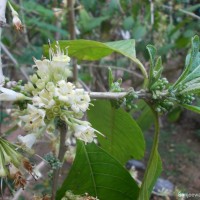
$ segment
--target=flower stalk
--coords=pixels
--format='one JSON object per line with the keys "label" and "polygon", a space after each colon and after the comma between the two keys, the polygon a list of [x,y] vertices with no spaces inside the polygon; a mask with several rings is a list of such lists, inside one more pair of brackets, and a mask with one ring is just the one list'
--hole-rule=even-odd
{"label": "flower stalk", "polygon": [[[66,139],[67,135],[68,127],[64,121],[60,120],[59,120],[58,124],[58,128],[60,132],[60,142],[58,155],[58,159],[62,162],[63,162],[64,156],[67,149],[66,145],[65,144]],[[52,195],[51,199],[54,200],[55,198],[58,185],[58,179],[60,174],[61,168],[58,168],[54,170],[53,176],[52,191]]]}

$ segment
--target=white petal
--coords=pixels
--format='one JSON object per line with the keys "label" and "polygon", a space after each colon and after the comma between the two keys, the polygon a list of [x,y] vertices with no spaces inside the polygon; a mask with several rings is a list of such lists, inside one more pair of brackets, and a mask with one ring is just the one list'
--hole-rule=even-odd
{"label": "white petal", "polygon": [[31,148],[32,148],[32,147],[36,140],[36,138],[35,134],[29,134],[25,136],[23,136],[19,135],[18,138],[19,142],[20,142],[26,145],[26,147]]}

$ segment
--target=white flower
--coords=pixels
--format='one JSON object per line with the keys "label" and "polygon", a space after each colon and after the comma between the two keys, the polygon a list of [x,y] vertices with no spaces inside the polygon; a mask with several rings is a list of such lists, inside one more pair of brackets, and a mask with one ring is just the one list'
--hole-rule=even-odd
{"label": "white flower", "polygon": [[90,98],[87,92],[86,92],[82,89],[76,89],[72,99],[71,100],[71,109],[76,113],[80,112],[80,111],[84,112],[88,109],[90,100]]}
{"label": "white flower", "polygon": [[28,82],[28,83],[24,85],[24,89],[28,92],[31,92],[35,90],[35,89],[32,83],[30,82]]}
{"label": "white flower", "polygon": [[43,109],[39,109],[35,107],[32,105],[28,104],[27,111],[28,109],[28,114],[26,115],[18,117],[22,120],[22,121],[26,123],[24,127],[25,131],[26,129],[27,131],[36,129],[42,126],[45,126],[44,118],[45,116],[45,111]]}
{"label": "white flower", "polygon": [[93,142],[93,140],[97,137],[94,132],[95,132],[95,129],[91,128],[93,127],[82,125],[75,125],[74,128],[75,134],[74,134],[76,138],[81,140],[85,142],[85,143],[89,143]]}
{"label": "white flower", "polygon": [[48,73],[49,69],[50,61],[47,59],[42,60],[38,60],[35,58],[33,58],[34,61],[36,65],[32,66],[35,67],[37,67],[39,71],[43,72],[44,74]]}
{"label": "white flower", "polygon": [[121,35],[123,39],[130,39],[131,37],[130,32],[129,31],[121,30],[120,33],[121,31]]}
{"label": "white flower", "polygon": [[23,144],[27,147],[31,149],[36,140],[36,138],[35,134],[29,134],[25,136],[23,136],[19,135],[18,138],[19,142]]}
{"label": "white flower", "polygon": [[75,133],[74,134],[76,138],[81,140],[85,142],[86,143],[90,143],[94,141],[97,136],[96,136],[95,132],[99,133],[100,135],[104,136],[104,135],[100,133],[100,132],[95,129],[91,127],[89,122],[77,120],[78,121],[82,123],[80,124],[73,124],[73,125],[72,129],[73,128]]}
{"label": "white flower", "polygon": [[41,107],[48,108],[46,109],[52,108],[55,103],[55,101],[53,99],[53,93],[50,92],[44,89],[42,91],[38,93],[38,96],[34,96],[33,99],[33,104],[38,106]]}
{"label": "white flower", "polygon": [[[72,74],[70,68],[69,70],[67,59],[65,62],[65,57],[64,59],[62,55],[61,58],[57,59],[57,57],[53,57],[53,60],[51,61],[46,59],[42,60],[38,60],[34,58],[34,61],[36,65],[34,67],[38,68],[38,69],[37,73],[40,78],[43,79],[44,82],[52,81],[56,82],[58,81],[67,79]],[[59,60],[60,59],[62,60]]]}
{"label": "white flower", "polygon": [[24,95],[20,93],[13,91],[13,90],[1,87],[0,86],[0,90],[2,93],[0,95],[0,101],[12,101],[27,100],[31,100],[31,98],[27,97]]}
{"label": "white flower", "polygon": [[58,82],[57,85],[57,86],[55,90],[55,96],[57,96],[59,100],[67,103],[70,103],[70,98],[71,100],[73,93],[74,95],[74,87],[75,87],[72,83],[68,82],[66,82],[63,80],[62,80]]}
{"label": "white flower", "polygon": [[48,82],[46,85],[46,89],[50,92],[54,93],[55,91],[55,84],[54,86],[53,82]]}
{"label": "white flower", "polygon": [[51,52],[50,53],[52,57],[52,61],[60,62],[60,63],[62,62],[68,64],[70,61],[70,57],[68,55],[68,50],[67,52],[68,46],[66,49],[66,53],[65,55],[64,51],[62,51],[58,42],[59,41],[55,42],[58,44],[56,46],[55,44],[56,50],[54,53],[53,49],[50,49]]}

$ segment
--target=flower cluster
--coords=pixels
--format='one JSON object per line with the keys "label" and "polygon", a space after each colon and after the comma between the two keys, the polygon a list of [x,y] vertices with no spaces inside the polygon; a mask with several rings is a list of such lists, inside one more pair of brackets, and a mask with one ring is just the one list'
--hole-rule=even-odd
{"label": "flower cluster", "polygon": [[32,175],[35,179],[37,178],[36,174],[34,172],[32,164],[30,163],[28,159],[21,154],[16,150],[18,147],[10,143],[2,138],[0,138],[0,177],[9,177],[14,180],[14,185],[15,189],[22,188],[23,190],[26,184],[26,180],[24,176],[24,173],[27,172]]}
{"label": "flower cluster", "polygon": [[40,60],[34,59],[35,65],[32,67],[35,69],[35,73],[30,77],[30,81],[22,87],[20,93],[19,90],[15,91],[11,90],[14,88],[9,89],[1,87],[0,90],[2,92],[0,95],[0,100],[7,101],[21,101],[25,102],[16,113],[15,115],[19,117],[22,123],[23,128],[30,133],[34,133],[38,132],[51,124],[54,124],[58,119],[63,121],[68,124],[69,129],[72,134],[77,138],[84,141],[85,143],[92,142],[96,136],[94,132],[97,131],[92,128],[90,123],[81,120],[84,114],[88,108],[90,104],[90,97],[88,93],[81,88],[77,88],[74,84],[68,81],[68,77],[70,77],[72,73],[69,65],[70,61],[70,57],[60,49],[60,47],[57,43],[55,52],[51,47],[50,50],[50,60],[46,59]]}

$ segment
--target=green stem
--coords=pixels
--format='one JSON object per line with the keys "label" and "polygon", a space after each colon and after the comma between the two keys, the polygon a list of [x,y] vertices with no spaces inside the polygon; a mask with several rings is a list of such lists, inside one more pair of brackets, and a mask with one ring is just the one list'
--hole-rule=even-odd
{"label": "green stem", "polygon": [[133,61],[137,64],[141,71],[144,77],[144,81],[143,88],[146,89],[148,84],[148,75],[146,70],[143,64],[142,64],[136,57]]}
{"label": "green stem", "polygon": [[154,110],[150,104],[150,106],[155,116],[155,131],[153,143],[146,171],[145,172],[142,184],[140,190],[138,200],[149,200],[149,197],[153,188],[155,182],[161,171],[162,167],[158,165],[162,164],[161,163],[160,158],[158,152],[159,135],[160,131],[159,120],[158,113],[154,111]]}

